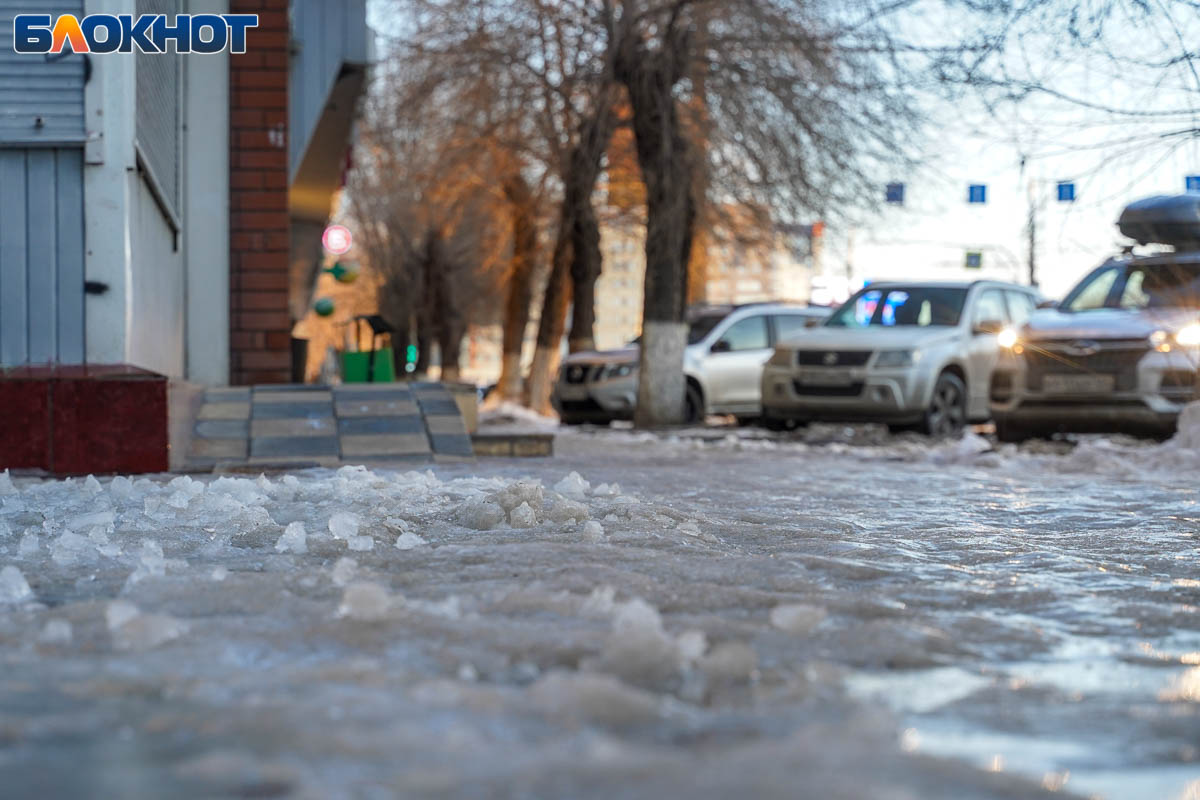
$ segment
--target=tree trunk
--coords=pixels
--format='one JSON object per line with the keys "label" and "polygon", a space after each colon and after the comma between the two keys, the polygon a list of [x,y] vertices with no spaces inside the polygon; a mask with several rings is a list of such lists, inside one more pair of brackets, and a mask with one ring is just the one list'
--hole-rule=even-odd
{"label": "tree trunk", "polygon": [[[598,94],[596,110],[581,123],[579,139],[572,148],[566,162],[564,177],[564,193],[555,248],[543,303],[536,348],[527,383],[528,406],[539,413],[551,413],[550,397],[560,358],[561,342],[566,329],[566,313],[574,289],[572,277],[582,270],[593,269],[599,271],[598,229],[586,235],[576,233],[582,220],[589,219],[596,225],[591,200],[602,159],[615,125],[612,88],[607,86]],[[581,257],[576,251],[576,241],[585,243],[595,238],[595,266],[576,269],[574,263]],[[592,338],[590,321],[587,330],[587,338]]]}
{"label": "tree trunk", "polygon": [[580,215],[576,222],[572,236],[573,257],[571,266],[572,292],[572,318],[569,340],[569,349],[572,353],[595,349],[594,331],[595,317],[595,284],[601,273],[602,257],[600,246],[600,230],[590,198],[580,207]]}
{"label": "tree trunk", "polygon": [[459,323],[453,322],[442,326],[439,332],[438,343],[442,362],[440,379],[444,382],[454,382],[460,380],[460,366],[459,361],[463,339],[465,335],[465,327]]}
{"label": "tree trunk", "polygon": [[629,90],[637,154],[647,192],[646,275],[638,402],[634,420],[637,427],[655,427],[684,421],[686,384],[683,372],[683,355],[686,344],[685,306],[695,210],[694,186],[688,144],[681,131],[677,102],[671,90],[680,77],[679,66],[685,59],[666,44],[662,52],[651,54],[635,43],[624,50],[618,60],[618,75]]}
{"label": "tree trunk", "polygon": [[521,360],[526,330],[528,326],[533,290],[533,277],[536,260],[537,237],[536,216],[533,196],[525,179],[519,172],[515,172],[505,180],[504,191],[512,214],[513,234],[513,246],[503,327],[502,366],[497,391],[500,401],[520,402],[522,398]]}
{"label": "tree trunk", "polygon": [[[553,256],[542,306],[535,351],[526,385],[526,405],[539,414],[550,414],[553,410],[550,401],[554,378],[559,364],[561,342],[566,326],[566,316],[571,288],[568,280],[571,243],[569,237],[560,231]],[[566,216],[568,212],[565,202],[559,218]]]}

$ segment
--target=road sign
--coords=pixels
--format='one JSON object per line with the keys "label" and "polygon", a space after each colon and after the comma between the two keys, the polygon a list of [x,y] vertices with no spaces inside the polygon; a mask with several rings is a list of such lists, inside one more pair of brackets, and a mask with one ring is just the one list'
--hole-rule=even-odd
{"label": "road sign", "polygon": [[1060,202],[1075,202],[1075,184],[1072,182],[1059,182],[1057,185],[1057,200]]}
{"label": "road sign", "polygon": [[350,231],[346,227],[339,225],[330,225],[325,230],[322,237],[322,243],[326,251],[335,255],[340,255],[344,254],[350,250],[352,245],[352,236]]}
{"label": "road sign", "polygon": [[973,204],[975,203],[982,204],[986,203],[986,185],[980,184],[970,184],[968,190],[968,202]]}
{"label": "road sign", "polygon": [[1185,177],[1186,192],[1200,192],[1200,175],[1190,175]]}
{"label": "road sign", "polygon": [[887,183],[885,189],[885,199],[886,203],[904,205],[905,184],[900,182]]}
{"label": "road sign", "polygon": [[982,269],[982,252],[978,251],[967,251],[965,255],[965,268],[970,269]]}

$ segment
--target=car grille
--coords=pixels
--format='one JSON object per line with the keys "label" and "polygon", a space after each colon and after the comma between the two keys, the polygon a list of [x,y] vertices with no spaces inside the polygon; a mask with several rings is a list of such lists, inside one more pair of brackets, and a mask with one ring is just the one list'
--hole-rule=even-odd
{"label": "car grille", "polygon": [[569,384],[581,384],[586,382],[590,379],[595,380],[603,366],[598,366],[582,364],[573,364],[564,367],[564,381]]}
{"label": "car grille", "polygon": [[856,397],[862,394],[864,383],[858,382],[843,386],[821,386],[805,385],[798,381],[793,381],[793,387],[796,395],[831,397]]}
{"label": "car grille", "polygon": [[1027,385],[1031,390],[1041,391],[1045,374],[1105,374],[1114,376],[1115,390],[1120,391],[1134,391],[1137,387],[1137,364],[1149,349],[1147,339],[1127,339],[1089,340],[1085,339],[1047,340],[1026,343],[1024,356],[1027,368]]}
{"label": "car grille", "polygon": [[874,352],[869,350],[799,350],[796,355],[796,364],[800,366],[864,366]]}

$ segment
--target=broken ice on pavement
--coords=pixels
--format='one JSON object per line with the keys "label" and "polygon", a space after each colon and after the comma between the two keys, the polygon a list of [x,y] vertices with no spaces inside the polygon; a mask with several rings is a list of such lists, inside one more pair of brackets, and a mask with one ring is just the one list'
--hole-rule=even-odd
{"label": "broken ice on pavement", "polygon": [[1161,445],[1090,439],[1069,452],[992,447],[977,436],[937,447],[898,437],[846,444],[732,437],[714,442],[618,433],[562,433],[555,460],[447,465],[434,472],[371,471],[360,467],[275,476],[37,481],[0,477],[0,785],[5,796],[554,797],[751,797],[974,798],[1085,795],[1181,798],[1200,790],[1200,582],[1196,581],[1200,444],[1183,436]]}

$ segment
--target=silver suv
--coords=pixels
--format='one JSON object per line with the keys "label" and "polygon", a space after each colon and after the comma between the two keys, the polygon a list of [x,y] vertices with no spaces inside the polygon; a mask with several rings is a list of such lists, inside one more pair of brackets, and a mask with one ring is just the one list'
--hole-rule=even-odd
{"label": "silver suv", "polygon": [[[781,304],[753,304],[741,306],[703,307],[688,311],[689,328],[683,366],[687,380],[687,415],[690,422],[702,421],[706,414],[732,414],[744,419],[757,418],[760,413],[760,373],[778,341],[799,335],[807,328],[828,316],[829,309]],[[551,398],[563,422],[570,425],[586,423],[606,424],[612,420],[631,419],[637,399],[639,347],[636,343],[619,350],[581,352],[570,355],[564,361]]]}
{"label": "silver suv", "polygon": [[848,300],[824,324],[796,342],[779,345],[762,374],[763,422],[772,429],[782,429],[816,420],[882,422],[897,430],[915,426],[931,435],[956,436],[969,421],[982,421],[988,418],[988,386],[999,355],[998,333],[1027,319],[1039,302],[1035,289],[991,280],[959,283],[871,283]]}
{"label": "silver suv", "polygon": [[1184,404],[1198,397],[1197,376],[1200,363],[1200,194],[1151,198],[1129,205],[1117,222],[1122,233],[1138,242],[1174,245],[1175,251],[1136,256],[1129,252],[1105,262],[1082,280],[1054,310],[1040,311],[1010,337],[1011,345],[992,379],[991,405],[999,440],[1014,441],[1055,432],[1124,431],[1164,435],[1172,432]]}

